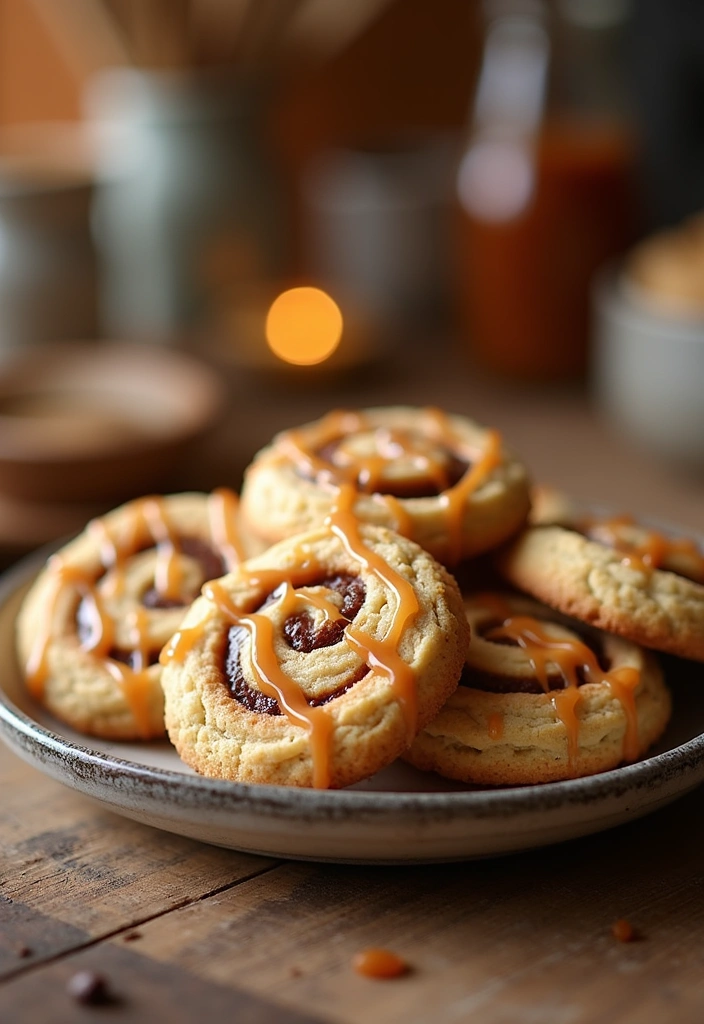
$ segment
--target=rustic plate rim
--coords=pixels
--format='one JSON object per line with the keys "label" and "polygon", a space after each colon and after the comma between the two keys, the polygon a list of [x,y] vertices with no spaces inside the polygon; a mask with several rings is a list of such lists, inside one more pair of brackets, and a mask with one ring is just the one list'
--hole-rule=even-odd
{"label": "rustic plate rim", "polygon": [[[556,811],[568,806],[593,804],[623,796],[626,791],[652,790],[686,776],[687,783],[682,793],[698,784],[690,779],[701,766],[704,778],[704,732],[676,746],[629,765],[583,778],[528,786],[483,790],[424,792],[407,791],[319,790],[232,782],[183,773],[134,761],[69,740],[38,722],[14,703],[0,678],[0,731],[20,748],[40,770],[49,762],[68,775],[79,765],[100,780],[128,779],[146,794],[155,787],[175,805],[187,806],[193,800],[209,799],[214,807],[239,809],[325,819],[333,815],[356,812],[368,819],[371,815],[386,816],[391,810],[406,818],[504,818],[513,814]],[[46,556],[45,548],[21,560],[0,578],[0,615],[16,592],[38,571]]]}

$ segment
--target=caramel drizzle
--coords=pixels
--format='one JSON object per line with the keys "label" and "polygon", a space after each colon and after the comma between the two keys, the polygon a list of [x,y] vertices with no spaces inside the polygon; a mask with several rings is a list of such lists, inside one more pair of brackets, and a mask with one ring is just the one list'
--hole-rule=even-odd
{"label": "caramel drizzle", "polygon": [[[194,627],[182,627],[173,635],[160,653],[159,662],[163,667],[172,660],[182,662],[201,637],[204,625],[208,618],[207,614],[203,621]],[[289,582],[294,569],[287,574],[285,570],[278,569],[257,569],[246,571],[243,565],[239,570],[249,585],[265,592],[271,592],[284,583]],[[313,582],[323,571],[319,564],[299,549],[294,556],[295,574],[302,584]],[[230,614],[226,609],[222,609],[226,615]]]}
{"label": "caramel drizzle", "polygon": [[490,740],[497,741],[503,737],[504,727],[504,717],[500,712],[490,713],[488,717],[487,726],[487,730]]}
{"label": "caramel drizzle", "polygon": [[182,663],[190,651],[196,644],[202,636],[205,623],[208,619],[207,615],[198,625],[190,627],[181,627],[169,640],[159,654],[159,663],[163,668],[172,660]]}
{"label": "caramel drizzle", "polygon": [[[347,485],[354,487],[357,493],[372,492],[380,485],[388,459],[383,454],[352,460],[349,466],[336,466],[319,456],[311,449],[314,444],[318,450],[352,432],[369,428],[368,420],[360,413],[334,411],[323,418],[317,428],[314,441],[305,441],[301,431],[290,431],[281,436],[279,443],[284,455],[290,457],[300,470],[321,482],[338,488]],[[445,510],[449,537],[449,560],[456,563],[462,557],[463,510],[468,499],[481,486],[490,472],[502,463],[502,445],[500,432],[489,429],[483,450],[464,453],[471,464],[460,480],[449,488],[446,468],[426,454],[418,453],[415,459],[417,465],[427,473],[438,489],[441,507]],[[438,409],[429,407],[424,410],[434,440],[450,450],[458,448],[458,441],[447,415]],[[401,503],[392,496],[374,493],[374,497],[382,500],[395,518],[397,531],[410,538],[412,520]],[[377,428],[377,435],[383,438],[385,444],[401,449],[405,456],[415,457],[406,433],[385,428]]]}
{"label": "caramel drizzle", "polygon": [[384,640],[376,641],[357,630],[350,624],[345,630],[346,640],[364,656],[368,663],[388,676],[393,690],[403,709],[410,743],[417,730],[417,695],[413,671],[399,655],[398,648],[402,634],[421,609],[412,584],[389,566],[385,560],[365,545],[359,533],[360,524],[352,510],[356,490],[350,485],[341,488],[336,504],[326,522],[350,555],[378,577],[395,596],[395,607],[391,623]]}
{"label": "caramel drizzle", "polygon": [[[149,732],[149,711],[146,685],[149,668],[149,616],[145,609],[137,608],[130,623],[131,645],[128,653],[135,668],[107,656],[114,644],[115,624],[104,607],[94,579],[87,571],[64,564],[59,556],[53,556],[48,562],[49,588],[40,620],[36,640],[30,652],[25,669],[28,687],[35,698],[41,699],[49,671],[48,654],[52,633],[52,623],[58,601],[67,587],[73,588],[91,611],[91,638],[80,643],[81,648],[103,661],[107,669],[121,687],[140,734],[146,736]],[[179,597],[183,577],[174,534],[160,499],[151,496],[135,504],[130,533],[119,543],[102,519],[91,520],[87,528],[98,544],[101,571],[109,574],[103,582],[104,596],[117,596],[124,592],[126,561],[138,551],[145,531],[156,545],[155,588],[162,596],[175,599]],[[211,543],[219,548],[221,538],[225,540],[224,554],[227,561],[237,557],[240,547],[234,526],[227,526],[227,517],[236,515],[238,497],[224,488],[208,496],[208,518]]]}
{"label": "caramel drizzle", "polygon": [[361,489],[366,493],[376,492],[384,481],[384,473],[390,461],[398,457],[407,457],[423,473],[432,481],[436,489],[441,492],[448,487],[448,472],[445,466],[428,454],[414,451],[407,434],[403,430],[377,426],[375,433],[377,448],[381,450],[378,455],[372,455],[354,459],[349,467],[340,467],[341,475],[350,483],[357,481]]}
{"label": "caramel drizzle", "polygon": [[175,600],[180,598],[183,580],[182,564],[178,556],[176,542],[162,504],[159,498],[149,498],[144,500],[139,510],[143,516],[145,524],[156,546],[156,557],[154,579],[155,590],[164,598]]}
{"label": "caramel drizzle", "polygon": [[93,635],[91,641],[84,645],[86,650],[93,651],[99,656],[111,648],[114,634],[113,622],[103,609],[90,577],[83,571],[75,567],[65,565],[59,556],[54,556],[49,560],[48,569],[50,576],[49,591],[45,602],[44,615],[40,617],[35,641],[30,651],[25,667],[25,673],[28,687],[34,698],[41,699],[49,671],[48,658],[49,643],[52,637],[52,620],[57,603],[67,587],[74,588],[79,595],[89,601],[93,614]]}
{"label": "caramel drizzle", "polygon": [[[337,504],[325,524],[341,542],[350,556],[367,570],[374,573],[395,596],[395,604],[390,625],[382,640],[374,640],[348,622],[342,638],[372,668],[386,675],[404,713],[410,742],[417,729],[417,697],[414,673],[397,652],[404,631],[421,609],[412,586],[377,554],[365,545],[359,533],[359,523],[351,509],[356,491],[350,484],[341,488]],[[257,687],[266,695],[276,700],[291,724],[304,728],[308,732],[313,769],[313,787],[328,788],[331,780],[330,756],[333,722],[326,708],[309,706],[302,688],[283,671],[276,658],[273,620],[260,612],[244,613],[238,609],[221,584],[215,581],[204,585],[203,594],[231,623],[248,629],[251,641],[251,661]],[[284,620],[293,610],[294,602],[301,601],[322,610],[326,618],[344,619],[338,608],[323,595],[313,591],[303,584],[312,582],[322,571],[311,557],[300,551],[292,569],[241,570],[248,582],[263,590],[271,590],[283,585],[277,608]],[[160,654],[160,663],[165,666],[171,660],[182,661],[202,635],[207,616],[199,624],[179,630]],[[301,585],[296,590],[292,578],[295,574]]]}
{"label": "caramel drizzle", "polygon": [[[104,571],[109,574],[109,578],[105,581],[104,588],[106,595],[117,596],[123,592],[124,586],[124,575],[116,570],[120,559],[117,545],[104,520],[99,518],[91,520],[87,527],[88,533],[93,535],[99,548],[101,565]],[[136,533],[133,528],[133,533],[136,539]],[[135,548],[137,547],[135,538]]]}
{"label": "caramel drizzle", "polygon": [[[577,671],[583,670],[587,683],[608,683],[614,698],[620,702],[626,719],[623,747],[624,760],[635,760],[638,755],[638,728],[635,701],[635,691],[640,681],[640,674],[635,668],[621,667],[604,672],[600,667],[592,650],[579,639],[557,639],[546,633],[540,622],[531,616],[512,615],[499,626],[487,631],[486,640],[512,639],[525,651],[537,680],[550,697],[558,717],[565,727],[567,734],[569,764],[573,765],[579,750],[579,720],[576,712],[581,699]],[[567,686],[562,691],[550,691],[549,665],[557,666]]]}
{"label": "caramel drizzle", "polygon": [[[284,455],[290,457],[302,472],[312,475],[317,479],[335,484],[339,481],[341,474],[340,467],[334,467],[326,460],[319,457],[304,440],[301,431],[291,430],[280,436],[279,443]],[[367,421],[361,413],[336,410],[329,413],[319,422],[316,434],[316,447],[321,448],[345,435],[368,428]]]}
{"label": "caramel drizzle", "polygon": [[501,436],[497,430],[489,430],[485,448],[480,458],[467,471],[457,484],[440,495],[441,504],[446,510],[449,539],[449,559],[453,564],[459,561],[462,554],[463,510],[468,499],[479,487],[493,469],[500,465],[502,460],[501,447]]}
{"label": "caramel drizzle", "polygon": [[150,734],[150,711],[147,688],[144,684],[149,668],[148,624],[146,611],[140,608],[131,613],[129,624],[132,636],[131,641],[132,645],[131,656],[134,663],[133,667],[106,657],[105,662],[106,667],[115,680],[121,687],[135,720],[140,735],[144,738],[148,738]]}
{"label": "caramel drizzle", "polygon": [[392,495],[384,494],[374,494],[373,498],[384,504],[395,520],[394,525],[396,532],[410,539],[413,539],[414,527],[412,517],[398,498]]}
{"label": "caramel drizzle", "polygon": [[[242,614],[235,606],[221,584],[214,581],[207,584],[203,590],[204,596],[216,606],[233,624],[241,626],[249,631],[251,638],[251,662],[258,688],[267,696],[275,699],[291,723],[302,727],[308,732],[313,766],[313,784],[315,788],[328,788],[330,783],[330,741],[332,733],[332,720],[323,707],[310,707],[302,690],[281,668],[277,660],[275,649],[274,622],[266,615],[259,613]],[[287,585],[282,601],[294,591],[289,580],[280,580]]]}
{"label": "caramel drizzle", "polygon": [[209,495],[208,502],[209,528],[211,540],[216,549],[220,551],[229,570],[246,559],[246,555],[243,542],[237,527],[238,498],[233,492],[226,488],[217,488]]}
{"label": "caramel drizzle", "polygon": [[[623,556],[622,563],[645,572],[664,567],[670,559],[682,556],[692,565],[691,578],[704,583],[704,556],[695,541],[689,538],[669,538],[659,532],[641,527],[632,516],[625,515],[605,520],[587,520],[585,527],[588,536],[611,547]],[[623,527],[627,527],[636,526],[643,534],[643,538],[640,542],[624,536]]]}

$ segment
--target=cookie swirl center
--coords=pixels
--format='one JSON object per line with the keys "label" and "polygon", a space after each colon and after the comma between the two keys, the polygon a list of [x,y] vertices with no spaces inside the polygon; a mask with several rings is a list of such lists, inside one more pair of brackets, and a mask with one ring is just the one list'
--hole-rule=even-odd
{"label": "cookie swirl center", "polygon": [[[265,597],[255,615],[275,602],[286,601],[290,606],[298,597],[302,603],[315,602],[324,612],[322,621],[317,626],[310,612],[306,609],[286,615],[282,627],[282,633],[288,646],[297,652],[307,654],[342,642],[346,626],[354,619],[362,607],[367,591],[361,578],[346,574],[336,574],[313,582],[306,587],[295,590],[285,581]],[[229,628],[224,657],[224,675],[231,695],[248,710],[269,715],[281,715],[281,709],[277,700],[250,686],[246,681],[242,663],[242,651],[249,634],[243,626],[235,625]],[[369,668],[365,663],[342,685],[306,699],[309,706],[318,707],[338,697],[369,673]]]}
{"label": "cookie swirl center", "polygon": [[329,477],[339,483],[353,483],[359,493],[389,495],[400,498],[412,498],[437,496],[457,483],[469,469],[470,463],[445,443],[431,440],[409,430],[378,427],[337,438],[318,448],[314,455],[329,466]]}

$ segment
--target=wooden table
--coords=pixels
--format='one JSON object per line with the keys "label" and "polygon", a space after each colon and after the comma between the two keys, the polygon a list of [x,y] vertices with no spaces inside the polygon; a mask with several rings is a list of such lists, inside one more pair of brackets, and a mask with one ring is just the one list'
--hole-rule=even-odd
{"label": "wooden table", "polygon": [[[150,1021],[285,1022],[303,1021],[507,1024],[653,1024],[704,1020],[704,792],[698,791],[650,817],[593,837],[522,855],[439,867],[351,867],[279,862],[209,847],[118,818],[43,776],[0,747],[0,1018],[1,1022]],[[446,354],[445,363],[430,361],[430,351],[413,355],[415,371],[393,379],[381,374],[363,382],[364,403],[402,401],[440,404],[498,426],[532,468],[535,478],[562,486],[579,498],[599,499],[621,510],[636,509],[700,529],[704,480],[681,478],[613,433],[599,421],[578,389],[524,390],[486,380]],[[303,394],[260,390],[234,380],[230,435],[199,469],[235,478],[243,462],[274,430],[309,417],[334,404],[358,405],[360,392],[349,386]],[[393,981],[369,980],[352,971],[353,954],[370,945],[386,946],[406,958],[412,970]],[[80,1006],[65,993],[66,981],[80,969],[95,970],[107,978],[115,1001],[103,1006]],[[637,940],[626,944],[613,938],[611,924],[624,916],[637,928]]]}

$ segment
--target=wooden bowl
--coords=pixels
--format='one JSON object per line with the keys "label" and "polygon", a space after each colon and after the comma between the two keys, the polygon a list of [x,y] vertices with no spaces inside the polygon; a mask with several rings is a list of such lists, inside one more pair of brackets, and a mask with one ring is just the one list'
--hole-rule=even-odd
{"label": "wooden bowl", "polygon": [[193,442],[212,426],[223,410],[226,392],[211,368],[183,354],[163,348],[111,342],[107,343],[60,343],[34,348],[0,365],[0,493],[24,500],[56,502],[105,502],[159,490],[162,482],[173,477]]}

